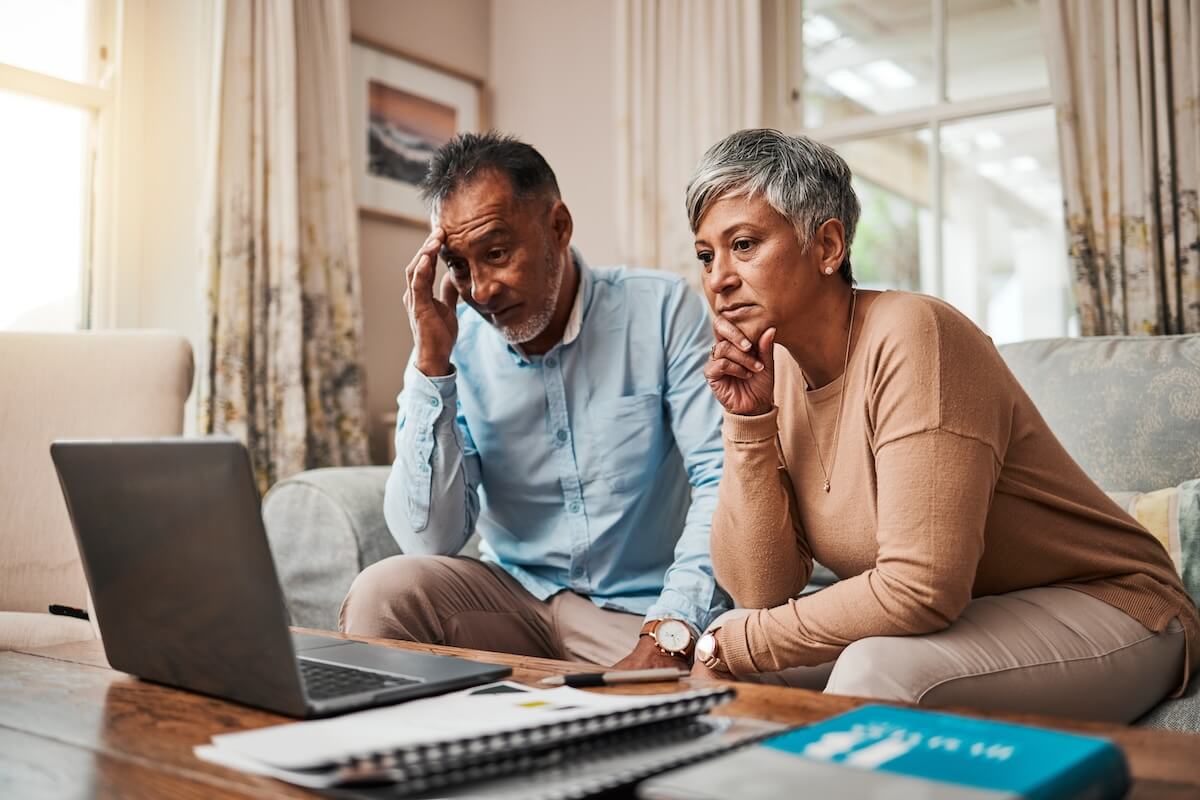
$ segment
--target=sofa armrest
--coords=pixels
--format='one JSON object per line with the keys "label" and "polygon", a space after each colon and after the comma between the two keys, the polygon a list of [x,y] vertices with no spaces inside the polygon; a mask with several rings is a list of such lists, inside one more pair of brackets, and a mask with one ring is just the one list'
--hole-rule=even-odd
{"label": "sofa armrest", "polygon": [[400,552],[387,527],[383,512],[384,493],[389,467],[341,467],[307,471],[277,483],[265,496],[262,510],[264,523],[292,624],[316,629],[336,630],[340,604],[355,577],[365,566]]}

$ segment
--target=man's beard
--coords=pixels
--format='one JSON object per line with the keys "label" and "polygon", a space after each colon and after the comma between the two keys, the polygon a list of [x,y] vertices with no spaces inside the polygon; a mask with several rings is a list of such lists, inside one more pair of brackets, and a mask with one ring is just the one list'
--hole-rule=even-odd
{"label": "man's beard", "polygon": [[555,312],[565,270],[564,261],[555,258],[552,252],[547,253],[547,277],[549,289],[541,306],[528,320],[509,326],[495,326],[503,338],[511,344],[521,344],[531,341],[543,333],[549,325]]}

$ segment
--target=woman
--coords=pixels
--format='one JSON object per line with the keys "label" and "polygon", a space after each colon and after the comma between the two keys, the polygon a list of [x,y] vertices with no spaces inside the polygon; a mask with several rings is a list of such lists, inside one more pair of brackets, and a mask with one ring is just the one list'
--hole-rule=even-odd
{"label": "woman", "polygon": [[[720,618],[698,644],[696,673],[805,686],[833,692],[935,705],[953,704],[1129,722],[1187,683],[1197,646],[1200,618],[1159,543],[1107,498],[1059,444],[986,335],[948,304],[920,294],[855,290],[849,254],[859,211],[847,163],[826,146],[766,129],[734,134],[708,150],[687,189],[687,207],[717,340],[704,372],[724,410],[725,465],[711,537],[715,575],[742,608]],[[818,592],[800,597],[816,559],[842,580]]]}

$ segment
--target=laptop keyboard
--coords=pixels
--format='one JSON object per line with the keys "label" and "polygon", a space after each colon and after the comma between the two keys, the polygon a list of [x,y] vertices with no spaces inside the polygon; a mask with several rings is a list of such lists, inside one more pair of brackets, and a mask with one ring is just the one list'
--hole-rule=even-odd
{"label": "laptop keyboard", "polygon": [[393,675],[389,675],[299,658],[299,662],[301,675],[308,698],[318,700],[401,687],[419,683],[419,681]]}

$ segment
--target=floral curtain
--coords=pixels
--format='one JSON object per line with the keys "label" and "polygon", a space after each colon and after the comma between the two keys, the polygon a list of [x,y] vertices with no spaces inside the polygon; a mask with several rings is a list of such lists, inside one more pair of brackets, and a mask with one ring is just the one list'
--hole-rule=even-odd
{"label": "floral curtain", "polygon": [[1168,334],[1200,331],[1200,0],[1042,0],[1042,15],[1062,158],[1070,261],[1084,334]]}
{"label": "floral curtain", "polygon": [[227,0],[218,3],[207,192],[210,218],[205,238],[209,307],[209,367],[202,380],[201,431],[234,435],[248,445],[261,492],[280,479],[311,467],[368,463],[360,356],[361,326],[355,207],[351,182],[347,85],[350,34],[346,4],[331,0]]}
{"label": "floral curtain", "polygon": [[723,137],[738,130],[762,125],[762,13],[760,0],[619,0],[617,29],[618,187],[620,245],[627,264],[668,269],[698,280],[693,241],[684,210],[684,192],[687,181],[703,153]]}

